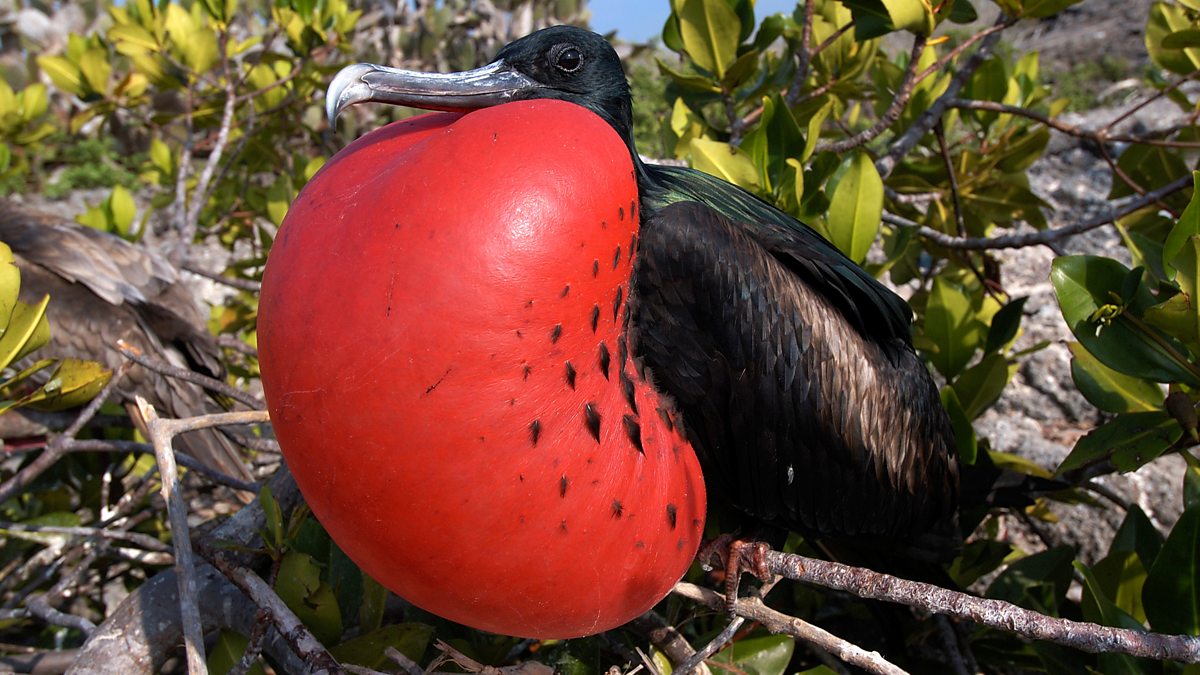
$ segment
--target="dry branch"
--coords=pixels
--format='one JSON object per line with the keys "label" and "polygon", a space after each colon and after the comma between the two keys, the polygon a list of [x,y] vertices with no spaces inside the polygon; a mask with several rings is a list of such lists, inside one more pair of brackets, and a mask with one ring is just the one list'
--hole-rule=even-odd
{"label": "dry branch", "polygon": [[138,395],[135,399],[140,414],[147,424],[151,442],[154,447],[161,480],[161,491],[167,506],[175,557],[175,566],[178,582],[179,601],[188,670],[191,675],[202,675],[206,673],[204,639],[197,602],[197,590],[186,507],[183,501],[176,463],[172,446],[174,437],[177,433],[167,421],[159,418],[154,408]]}
{"label": "dry branch", "polygon": [[1119,653],[1160,660],[1164,659],[1188,663],[1200,663],[1200,637],[1166,635],[1115,628],[1051,617],[999,600],[981,598],[928,584],[910,581],[860,568],[771,550],[765,557],[770,572],[795,580],[850,593],[859,597],[908,605],[933,613],[967,619],[979,624],[1032,639],[1046,641],[1092,653]]}
{"label": "dry branch", "polygon": [[[876,652],[869,652],[822,629],[797,618],[786,615],[768,607],[758,597],[743,597],[738,600],[734,610],[735,615],[758,622],[773,633],[790,635],[818,647],[847,663],[871,672],[889,675],[905,675],[905,671],[888,662]],[[704,604],[717,611],[725,611],[728,606],[723,595],[686,582],[679,582],[672,591],[676,594]]]}

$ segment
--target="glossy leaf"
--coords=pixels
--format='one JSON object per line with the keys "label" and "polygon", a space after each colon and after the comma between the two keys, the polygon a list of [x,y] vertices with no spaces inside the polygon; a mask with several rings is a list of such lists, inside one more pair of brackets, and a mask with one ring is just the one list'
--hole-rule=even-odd
{"label": "glossy leaf", "polygon": [[1179,292],[1162,302],[1146,309],[1143,318],[1148,325],[1157,328],[1186,345],[1193,355],[1200,354],[1200,337],[1196,318],[1198,309],[1193,303],[1191,294]]}
{"label": "glossy leaf", "polygon": [[750,190],[758,186],[758,171],[753,162],[744,152],[725,143],[697,137],[691,144],[693,163],[694,168]]}
{"label": "glossy leaf", "polygon": [[1200,635],[1200,507],[1193,506],[1183,513],[1175,525],[1158,555],[1147,577],[1143,591],[1143,600],[1148,618],[1153,629],[1157,632],[1173,634]]}
{"label": "glossy leaf", "polygon": [[1144,37],[1145,46],[1152,61],[1163,69],[1179,74],[1188,74],[1200,67],[1200,48],[1191,48],[1181,49],[1164,47],[1164,42],[1169,35],[1180,31],[1189,30],[1195,27],[1183,7],[1162,2],[1155,2],[1151,6]]}
{"label": "glossy leaf", "polygon": [[[1177,356],[1187,350],[1153,327],[1136,323],[1121,315],[1123,311],[1139,312],[1154,303],[1153,296],[1140,284],[1135,284],[1130,296],[1131,304],[1123,310],[1119,304],[1124,296],[1126,282],[1131,272],[1115,259],[1088,256],[1057,257],[1052,264],[1051,278],[1064,319],[1081,344],[1107,366],[1125,374],[1143,377],[1161,382],[1185,382],[1192,386],[1200,386],[1200,381]],[[1106,313],[1111,320],[1098,321],[1096,317]],[[1174,357],[1167,347],[1174,349]]]}
{"label": "glossy leaf", "polygon": [[829,182],[827,189],[831,194],[827,223],[830,240],[849,258],[860,263],[864,260],[878,233],[881,222],[884,192],[882,180],[869,156],[863,152],[856,152],[844,160],[839,170]]}
{"label": "glossy leaf", "polygon": [[320,570],[310,555],[290,550],[282,559],[274,588],[276,592],[322,643],[336,643],[342,633],[342,622],[336,599],[330,585],[320,580]]}
{"label": "glossy leaf", "polygon": [[930,360],[944,377],[952,378],[962,371],[973,356],[978,339],[979,326],[972,309],[970,299],[959,285],[943,277],[936,277],[926,305],[923,335],[937,347],[937,351],[930,354]]}
{"label": "glossy leaf", "polygon": [[1131,504],[1121,525],[1115,534],[1110,544],[1109,555],[1118,552],[1133,552],[1137,554],[1144,568],[1148,569],[1152,567],[1162,546],[1164,540],[1162,535],[1137,504]]}
{"label": "glossy leaf", "polygon": [[[1106,595],[1105,589],[1090,568],[1076,561],[1075,567],[1083,579],[1083,593],[1081,601],[1084,619],[1093,623],[1132,630],[1143,630],[1142,624],[1131,616]],[[1142,670],[1135,659],[1125,654],[1101,654],[1097,659],[1103,673],[1114,675],[1142,675]],[[1140,567],[1135,555],[1127,554],[1121,560],[1131,560]]]}
{"label": "glossy leaf", "polygon": [[1046,18],[1058,13],[1069,7],[1082,1],[1083,0],[1024,0],[1021,16],[1025,18],[1033,18],[1035,19]]}
{"label": "glossy leaf", "polygon": [[714,673],[729,673],[733,675],[784,675],[793,654],[795,641],[790,637],[783,634],[738,640],[707,661]]}
{"label": "glossy leaf", "polygon": [[[249,642],[249,638],[229,630],[222,630],[219,635],[214,646],[209,651],[206,665],[208,673],[220,675],[230,672],[242,657]],[[246,672],[247,675],[266,675],[260,662],[256,661]]]}
{"label": "glossy leaf", "polygon": [[1118,415],[1078,440],[1072,451],[1056,470],[1060,474],[1109,458],[1122,471],[1132,470],[1157,457],[1177,441],[1183,433],[1177,422],[1168,413],[1158,411]]}
{"label": "glossy leaf", "polygon": [[1071,368],[1072,378],[1076,386],[1088,401],[1102,410],[1113,413],[1142,412],[1161,410],[1164,396],[1162,388],[1154,382],[1124,374],[1107,367],[1077,342],[1067,344],[1072,354]]}
{"label": "glossy leaf", "polygon": [[393,663],[386,654],[387,648],[394,648],[414,662],[421,661],[433,637],[434,629],[430,625],[418,623],[399,623],[382,627],[360,636],[346,641],[330,650],[330,654],[339,662],[352,664],[371,669],[380,669]]}
{"label": "glossy leaf", "polygon": [[1119,551],[1111,553],[1091,567],[1091,573],[1099,591],[1111,604],[1132,619],[1133,625],[1129,626],[1140,628],[1146,619],[1142,602],[1142,590],[1147,574],[1146,568],[1135,551]]}
{"label": "glossy leaf", "polygon": [[0,367],[4,367],[47,343],[50,338],[50,327],[45,315],[46,308],[50,299],[47,294],[39,303],[32,305],[17,301],[8,323],[0,340]]}
{"label": "glossy leaf", "polygon": [[682,0],[676,8],[680,36],[685,50],[696,64],[721,79],[735,60],[741,27],[740,19],[724,0]]}
{"label": "glossy leaf", "polygon": [[953,387],[944,387],[940,393],[941,401],[948,415],[954,432],[957,452],[961,461],[969,465],[974,464],[977,456],[978,448],[976,435],[970,418],[964,410]]}
{"label": "glossy leaf", "polygon": [[95,362],[76,359],[63,359],[59,364],[50,378],[29,401],[32,406],[39,409],[53,411],[74,408],[91,400],[101,391],[112,375],[112,371]]}
{"label": "glossy leaf", "polygon": [[1018,335],[1023,314],[1023,309],[1028,297],[1024,296],[1010,301],[993,316],[989,327],[984,351],[991,352],[996,352],[1004,348],[1012,342]]}
{"label": "glossy leaf", "polygon": [[51,80],[57,88],[73,96],[82,97],[85,92],[84,80],[81,71],[65,57],[55,56],[39,56],[37,60],[38,66]]}
{"label": "glossy leaf", "polygon": [[986,356],[978,363],[964,371],[955,379],[952,386],[962,404],[965,414],[972,420],[976,419],[998,400],[1010,378],[1015,366],[1010,366],[1006,358],[1001,354],[993,353]]}
{"label": "glossy leaf", "polygon": [[[6,244],[0,241],[0,328],[6,327],[10,321],[11,316],[17,305],[20,286],[20,272],[16,265],[14,256],[10,247]],[[7,365],[0,362],[0,367]]]}
{"label": "glossy leaf", "polygon": [[[1192,196],[1187,206],[1181,214],[1176,224],[1171,230],[1163,243],[1162,252],[1162,265],[1169,278],[1174,278],[1173,260],[1182,250],[1185,242],[1192,236],[1200,235],[1200,190],[1193,190]],[[1200,180],[1200,171],[1193,171],[1193,181]]]}

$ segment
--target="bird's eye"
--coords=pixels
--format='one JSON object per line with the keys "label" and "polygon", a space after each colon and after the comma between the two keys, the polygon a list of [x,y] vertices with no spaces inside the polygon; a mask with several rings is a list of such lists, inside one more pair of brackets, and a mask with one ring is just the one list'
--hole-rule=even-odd
{"label": "bird's eye", "polygon": [[557,52],[553,59],[554,66],[565,73],[573,73],[579,70],[583,62],[583,56],[579,49],[573,46],[567,46]]}

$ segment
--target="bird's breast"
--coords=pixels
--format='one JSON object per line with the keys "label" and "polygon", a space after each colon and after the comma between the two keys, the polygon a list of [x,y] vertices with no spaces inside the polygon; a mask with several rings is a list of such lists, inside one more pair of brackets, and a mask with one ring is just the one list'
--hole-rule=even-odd
{"label": "bird's breast", "polygon": [[319,173],[294,203],[276,241],[264,283],[260,324],[263,381],[281,446],[307,500],[336,541],[370,574],[403,597],[442,616],[496,632],[543,637],[581,635],[617,626],[653,606],[685,571],[700,541],[706,502],[697,458],[672,422],[672,413],[634,368],[625,343],[626,303],[638,229],[636,184],[628,151],[610,127],[584,109],[558,101],[502,105],[467,115],[431,115],[384,128],[353,143]]}

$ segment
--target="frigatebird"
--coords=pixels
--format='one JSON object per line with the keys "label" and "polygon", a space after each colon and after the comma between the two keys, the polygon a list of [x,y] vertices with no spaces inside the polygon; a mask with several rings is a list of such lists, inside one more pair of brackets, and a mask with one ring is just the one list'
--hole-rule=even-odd
{"label": "frigatebird", "polygon": [[505,46],[490,65],[461,73],[429,74],[366,64],[351,65],[337,75],[326,94],[327,115],[332,124],[349,105],[370,101],[444,111],[469,111],[525,99],[557,99],[583,106],[607,122],[627,144],[637,175],[641,227],[630,287],[629,349],[681,411],[683,429],[700,459],[710,494],[758,523],[799,532],[823,543],[922,559],[945,560],[962,544],[957,522],[959,475],[953,432],[934,382],[910,341],[911,310],[904,301],[805,224],[741,188],[696,170],[643,163],[633,142],[631,93],[618,55],[603,37],[577,27],[559,26],[539,31]]}
{"label": "frigatebird", "polygon": [[[191,287],[182,282],[176,268],[155,252],[112,235],[12,201],[0,200],[0,240],[10,246],[21,274],[20,299],[31,304],[50,294],[47,316],[51,325],[51,342],[31,357],[92,359],[113,370],[125,362],[116,345],[121,339],[144,353],[221,380],[225,375],[220,347],[206,328],[206,317]],[[118,384],[116,393],[131,407],[134,395],[140,395],[162,413],[178,417],[221,411],[222,407],[195,384],[159,376],[137,365]],[[243,481],[254,479],[234,443],[215,429],[179,436],[179,448],[206,466]],[[11,438],[44,434],[49,430],[36,421],[17,414],[5,416],[0,428],[0,436]]]}

